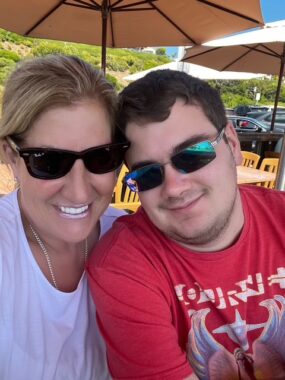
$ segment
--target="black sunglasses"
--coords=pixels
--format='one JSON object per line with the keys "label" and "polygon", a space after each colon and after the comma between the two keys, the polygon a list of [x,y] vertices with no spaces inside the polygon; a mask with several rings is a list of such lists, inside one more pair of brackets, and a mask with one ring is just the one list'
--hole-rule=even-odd
{"label": "black sunglasses", "polygon": [[7,137],[7,140],[12,149],[16,151],[23,158],[28,171],[31,176],[39,179],[50,180],[59,178],[65,176],[71,169],[74,163],[78,159],[82,159],[87,170],[94,174],[104,174],[115,170],[121,165],[125,152],[128,148],[129,144],[125,142],[121,143],[114,143],[93,147],[80,152],[59,149],[47,148],[19,148],[11,138]]}
{"label": "black sunglasses", "polygon": [[[179,152],[174,154],[170,159],[172,166],[180,172],[186,174],[194,172],[204,167],[216,158],[216,153],[214,148],[221,140],[224,134],[224,127],[219,133],[216,139],[212,141],[209,140],[200,142],[189,146]],[[125,176],[124,181],[132,191],[143,191],[150,190],[162,184],[164,180],[164,167],[167,163],[162,164],[158,163],[152,163],[139,168],[129,173]]]}

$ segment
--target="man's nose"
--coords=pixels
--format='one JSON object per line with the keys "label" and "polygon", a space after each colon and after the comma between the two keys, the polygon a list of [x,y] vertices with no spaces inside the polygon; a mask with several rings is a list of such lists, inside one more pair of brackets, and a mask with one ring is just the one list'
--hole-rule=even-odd
{"label": "man's nose", "polygon": [[167,163],[169,164],[164,165],[164,180],[162,185],[164,194],[168,197],[174,198],[181,195],[181,194],[187,187],[187,178],[189,174],[185,174],[180,172],[175,168],[173,167],[171,163]]}

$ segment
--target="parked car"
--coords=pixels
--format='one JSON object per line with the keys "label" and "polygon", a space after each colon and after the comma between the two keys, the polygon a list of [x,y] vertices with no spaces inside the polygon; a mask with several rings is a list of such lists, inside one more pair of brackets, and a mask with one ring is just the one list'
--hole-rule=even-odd
{"label": "parked car", "polygon": [[257,112],[268,111],[268,107],[266,106],[258,106],[244,105],[240,105],[234,108],[234,110],[235,114],[239,116],[247,116],[249,112]]}
{"label": "parked car", "polygon": [[233,108],[225,108],[226,114],[227,115],[235,115],[235,112]]}
{"label": "parked car", "polygon": [[[281,112],[285,112],[285,107],[283,106],[277,106],[277,112],[280,111]],[[266,111],[270,111],[273,112],[274,106],[268,106],[268,110]]]}
{"label": "parked car", "polygon": [[[272,116],[272,112],[261,112],[260,114],[256,113],[249,113],[248,116],[254,118],[259,121],[269,130],[271,125]],[[275,116],[274,131],[283,132],[284,134],[285,130],[285,112],[282,112],[278,111]]]}
{"label": "parked car", "polygon": [[[254,132],[269,132],[270,127],[259,120],[245,116],[227,115],[228,120],[231,121],[239,136],[241,144],[241,149],[244,150],[255,152],[259,154],[264,150],[264,146],[262,141],[258,139],[254,140],[246,138],[247,133]],[[274,132],[279,132],[277,139],[275,135],[273,143],[273,147],[274,151],[280,153],[282,144],[282,137],[280,137],[284,132],[283,128],[281,131],[274,129]]]}
{"label": "parked car", "polygon": [[237,132],[264,132],[268,131],[268,127],[265,125],[260,121],[246,116],[228,115],[227,114],[228,121],[229,119],[232,123]]}

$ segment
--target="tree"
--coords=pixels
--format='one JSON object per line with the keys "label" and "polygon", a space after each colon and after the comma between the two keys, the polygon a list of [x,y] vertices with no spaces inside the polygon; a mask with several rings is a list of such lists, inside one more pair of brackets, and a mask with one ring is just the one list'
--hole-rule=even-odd
{"label": "tree", "polygon": [[156,49],[156,55],[165,56],[166,54],[166,48],[160,48]]}

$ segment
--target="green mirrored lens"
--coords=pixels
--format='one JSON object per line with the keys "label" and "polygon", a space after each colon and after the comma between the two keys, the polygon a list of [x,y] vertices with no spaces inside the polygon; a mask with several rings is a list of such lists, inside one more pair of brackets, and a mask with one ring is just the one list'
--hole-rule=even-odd
{"label": "green mirrored lens", "polygon": [[174,167],[179,171],[183,173],[190,173],[198,170],[205,166],[213,160],[215,159],[216,155],[215,151],[211,143],[207,141],[202,142],[189,147],[178,153],[172,157],[171,161]]}

